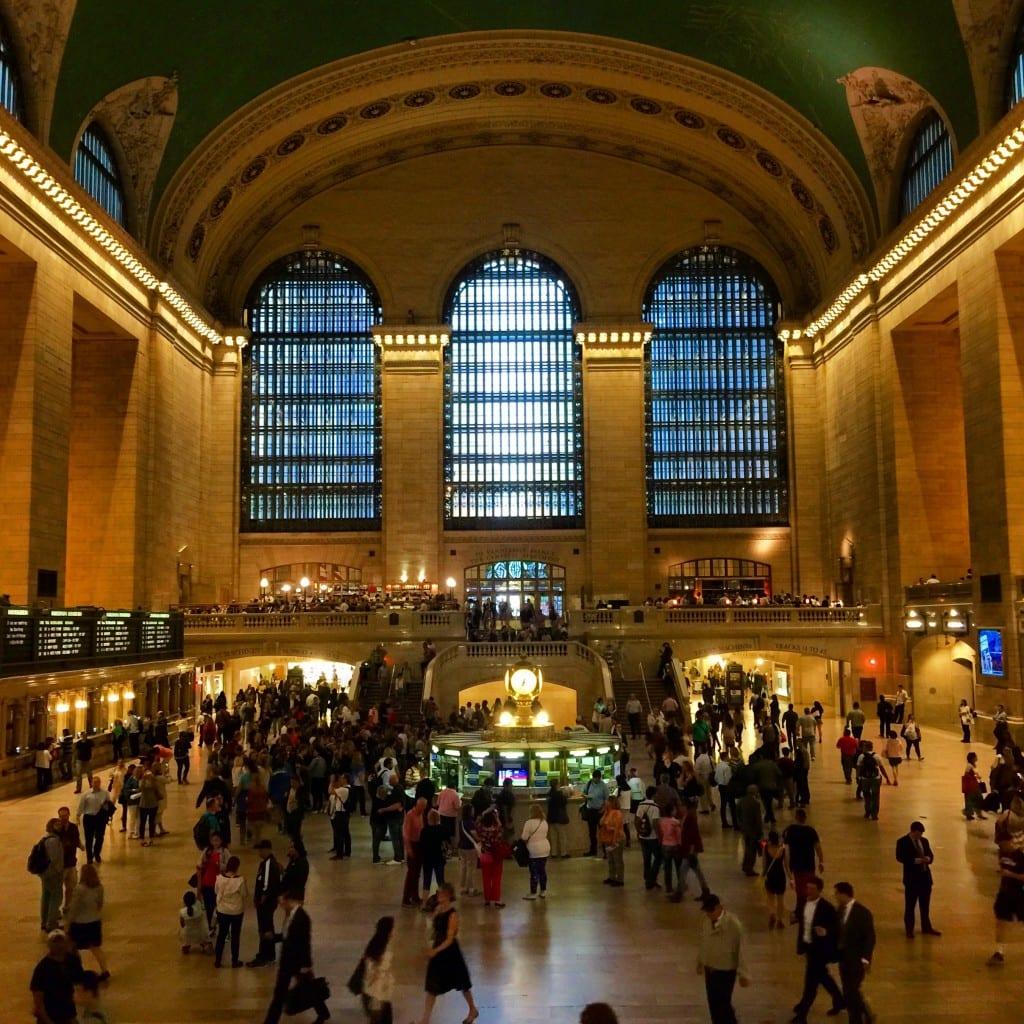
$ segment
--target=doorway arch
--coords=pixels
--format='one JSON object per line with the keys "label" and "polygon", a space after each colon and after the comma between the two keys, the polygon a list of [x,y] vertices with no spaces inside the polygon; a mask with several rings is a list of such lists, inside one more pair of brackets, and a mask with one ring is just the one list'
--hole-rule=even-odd
{"label": "doorway arch", "polygon": [[551,604],[560,616],[563,612],[565,593],[565,566],[538,560],[509,559],[469,566],[464,571],[464,590],[466,601],[474,600],[480,603],[490,599],[495,605],[508,601],[514,616],[518,617],[521,608],[528,598],[537,610],[547,609]]}

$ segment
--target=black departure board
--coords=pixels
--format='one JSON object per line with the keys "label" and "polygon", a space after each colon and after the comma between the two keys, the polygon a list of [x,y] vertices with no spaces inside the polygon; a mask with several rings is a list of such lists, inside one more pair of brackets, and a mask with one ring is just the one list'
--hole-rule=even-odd
{"label": "black departure board", "polygon": [[49,671],[62,671],[93,666],[120,665],[181,658],[184,654],[184,621],[181,612],[109,611],[94,607],[53,611],[32,608],[0,606],[0,676],[22,675],[37,665]]}
{"label": "black departure board", "polygon": [[154,615],[145,617],[141,622],[140,643],[140,651],[144,653],[163,651],[170,651],[174,645],[174,632],[169,614],[165,616]]}
{"label": "black departure board", "polygon": [[34,621],[25,609],[10,609],[3,618],[3,628],[0,634],[0,650],[3,660],[16,663],[30,661],[32,657],[34,629]]}
{"label": "black departure board", "polygon": [[134,651],[133,627],[131,615],[127,613],[110,613],[97,620],[96,627],[95,652],[98,657],[130,654]]}
{"label": "black departure board", "polygon": [[39,659],[68,660],[86,657],[90,652],[91,621],[77,616],[49,616],[39,618],[37,625],[36,654]]}

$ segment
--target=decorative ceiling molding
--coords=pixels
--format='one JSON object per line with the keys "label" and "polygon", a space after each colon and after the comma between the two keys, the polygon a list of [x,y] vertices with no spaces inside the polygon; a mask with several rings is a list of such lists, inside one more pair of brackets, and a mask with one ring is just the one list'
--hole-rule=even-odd
{"label": "decorative ceiling molding", "polygon": [[570,149],[633,161],[694,183],[729,203],[752,225],[775,254],[788,279],[788,292],[796,308],[810,309],[824,292],[822,269],[827,263],[817,211],[810,194],[799,190],[795,196],[790,183],[759,167],[755,158],[739,164],[748,174],[739,175],[728,144],[719,144],[722,154],[668,151],[663,143],[615,130],[605,124],[600,131],[586,131],[573,121],[482,117],[458,122],[443,121],[369,140],[340,153],[330,148],[314,163],[296,164],[288,177],[280,176],[255,199],[244,205],[226,196],[216,208],[227,222],[216,224],[216,237],[208,238],[201,222],[189,240],[189,251],[201,255],[200,276],[204,283],[204,303],[213,310],[236,310],[247,283],[239,278],[250,252],[286,215],[321,192],[397,162],[438,153],[489,146],[542,146]]}
{"label": "decorative ceiling molding", "polygon": [[29,125],[45,144],[48,140],[54,102],[61,64],[76,6],[77,0],[7,0],[3,5],[3,12],[13,34],[24,91]]}
{"label": "decorative ceiling molding", "polygon": [[[765,175],[775,168],[785,177],[779,154],[794,162],[798,202],[808,196],[824,218],[820,227],[821,244],[830,249],[845,248],[844,261],[856,261],[867,251],[875,236],[870,203],[851,169],[831,143],[790,107],[744,79],[702,62],[631,43],[563,33],[493,32],[426,40],[414,48],[404,45],[341,61],[301,76],[261,96],[209,136],[175,175],[155,211],[153,237],[160,260],[179,266],[211,230],[204,219],[283,160],[306,148],[303,159],[334,135],[355,136],[355,129],[403,119],[410,127],[455,115],[462,105],[491,103],[495,116],[508,116],[516,103],[602,108],[611,119],[630,117],[639,139],[672,125],[674,131],[721,129],[711,145],[730,148],[744,159],[761,159]],[[266,188],[273,176],[268,173],[259,186]]]}
{"label": "decorative ceiling molding", "polygon": [[140,236],[144,237],[157,174],[176,115],[178,103],[177,77],[152,76],[131,82],[110,93],[93,108],[81,127],[79,134],[94,120],[101,125],[117,148],[121,172],[129,191],[134,220]]}
{"label": "decorative ceiling molding", "polygon": [[1024,9],[1024,0],[953,0],[953,7],[962,36],[977,100],[980,135],[988,130],[1004,113],[1009,60]]}
{"label": "decorative ceiling molding", "polygon": [[895,198],[899,191],[900,171],[907,145],[909,130],[926,108],[934,108],[941,116],[942,110],[929,92],[907,77],[884,68],[863,66],[840,79],[845,88],[850,111],[866,157],[884,230],[888,229],[896,207]]}

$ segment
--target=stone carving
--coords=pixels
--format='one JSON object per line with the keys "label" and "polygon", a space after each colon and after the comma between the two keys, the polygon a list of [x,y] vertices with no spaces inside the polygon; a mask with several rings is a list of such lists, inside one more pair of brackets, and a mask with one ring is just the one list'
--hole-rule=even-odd
{"label": "stone carving", "polygon": [[914,81],[902,75],[884,68],[862,67],[838,80],[845,86],[849,109],[864,151],[875,190],[883,228],[887,227],[894,206],[893,197],[899,186],[899,164],[905,147],[908,129],[926,107],[941,110],[929,93]]}
{"label": "stone carving", "polygon": [[153,76],[131,82],[110,93],[91,110],[84,124],[97,120],[116,142],[123,162],[122,174],[130,190],[139,232],[144,238],[156,176],[177,111],[178,89],[176,77]]}
{"label": "stone carving", "polygon": [[980,131],[985,132],[1003,113],[1007,71],[1006,63],[1008,46],[1020,23],[1022,4],[1021,0],[953,0],[953,6],[963,40],[977,99]]}
{"label": "stone carving", "polygon": [[35,118],[35,127],[41,140],[47,143],[53,105],[61,63],[76,5],[76,0],[6,0],[3,12],[19,45],[20,70],[30,114]]}
{"label": "stone carving", "polygon": [[[476,98],[481,88],[471,83],[472,71],[515,65],[559,66],[582,74],[629,76],[652,87],[674,90],[757,125],[776,139],[780,148],[793,153],[821,181],[841,216],[839,230],[848,239],[854,260],[864,254],[874,235],[869,202],[853,172],[815,131],[780,101],[747,86],[740,78],[720,75],[714,68],[682,57],[670,57],[640,45],[582,36],[571,38],[539,31],[491,37],[443,37],[412,50],[396,47],[324,67],[315,79],[304,78],[277,87],[205,140],[175,175],[157,211],[155,224],[159,232],[161,259],[172,260],[176,240],[196,203],[209,204],[198,196],[213,181],[225,185],[232,175],[228,167],[247,146],[305,112],[315,110],[345,94],[420,74],[427,68],[450,76],[445,95],[462,100]],[[590,81],[583,89],[602,88],[605,100],[618,97]]]}

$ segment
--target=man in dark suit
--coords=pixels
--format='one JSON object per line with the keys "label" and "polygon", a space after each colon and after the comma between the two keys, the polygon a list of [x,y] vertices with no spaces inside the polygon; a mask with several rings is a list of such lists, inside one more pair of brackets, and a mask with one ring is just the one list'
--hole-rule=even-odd
{"label": "man in dark suit", "polygon": [[273,854],[271,841],[263,839],[256,845],[260,860],[256,874],[254,889],[254,904],[256,911],[260,943],[258,952],[255,958],[247,963],[249,967],[258,967],[268,965],[275,961],[274,925],[274,916],[281,890],[281,869]]}
{"label": "man in dark suit", "polygon": [[[280,937],[282,947],[272,999],[263,1024],[278,1024],[284,1007],[286,997],[293,982],[304,976],[312,977],[311,934],[311,921],[303,906],[303,894],[299,889],[284,890],[280,897],[280,903],[286,914]],[[326,1005],[321,1002],[314,1005],[317,1016],[315,1024],[322,1024],[329,1019],[330,1013]]]}
{"label": "man in dark suit", "polygon": [[838,918],[838,955],[840,979],[849,1017],[849,1024],[872,1024],[874,1018],[866,1004],[861,989],[866,973],[869,969],[875,944],[875,933],[872,913],[859,902],[854,900],[854,889],[850,883],[840,881],[834,887]]}
{"label": "man in dark suit", "polygon": [[837,960],[837,916],[835,908],[821,896],[824,884],[819,876],[806,882],[806,900],[801,917],[797,922],[797,954],[805,956],[805,977],[802,997],[795,1006],[792,1024],[806,1024],[808,1013],[815,1000],[819,986],[824,987],[832,999],[832,1008],[827,1012],[829,1016],[837,1016],[846,1007],[841,992],[827,966]]}
{"label": "man in dark suit", "polygon": [[901,837],[897,842],[895,850],[896,859],[902,864],[905,895],[905,910],[904,919],[907,938],[914,938],[915,909],[919,904],[922,934],[936,936],[942,934],[932,927],[930,916],[930,902],[933,882],[931,868],[934,858],[929,842],[924,836],[925,828],[921,822],[916,821],[911,824],[909,833]]}

